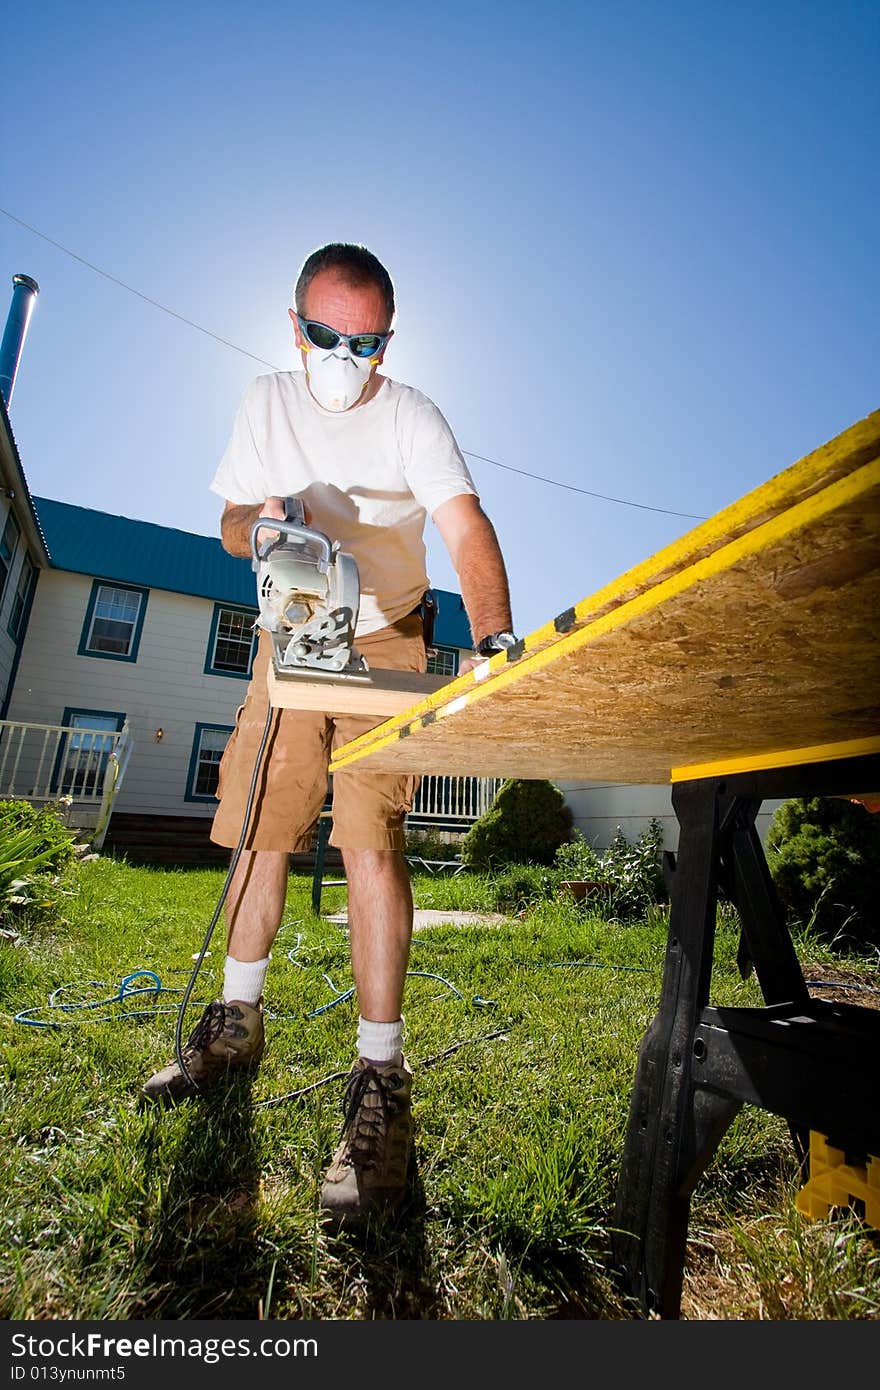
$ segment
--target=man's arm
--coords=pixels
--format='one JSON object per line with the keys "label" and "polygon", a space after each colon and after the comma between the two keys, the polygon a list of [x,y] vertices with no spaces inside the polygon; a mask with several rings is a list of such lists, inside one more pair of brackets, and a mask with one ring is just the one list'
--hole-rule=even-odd
{"label": "man's arm", "polygon": [[484,637],[498,631],[513,630],[507,574],[494,527],[475,496],[461,493],[441,504],[434,512],[432,517],[448,550],[458,578],[475,645]]}
{"label": "man's arm", "polygon": [[[253,524],[259,517],[268,516],[283,520],[285,516],[285,499],[281,497],[270,497],[262,504],[236,504],[226,501],[220,524],[222,546],[229,553],[237,557],[250,558],[252,553],[250,534]],[[266,529],[261,531],[258,539],[262,542],[277,538],[279,533]]]}

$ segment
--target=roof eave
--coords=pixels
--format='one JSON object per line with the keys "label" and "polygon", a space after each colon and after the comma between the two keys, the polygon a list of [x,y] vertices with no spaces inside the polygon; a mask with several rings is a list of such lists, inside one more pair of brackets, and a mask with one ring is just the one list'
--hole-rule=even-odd
{"label": "roof eave", "polygon": [[16,514],[27,540],[30,554],[39,566],[46,567],[52,563],[47,544],[38,520],[13,433],[5,402],[0,391],[0,484],[10,499],[16,499],[20,504]]}

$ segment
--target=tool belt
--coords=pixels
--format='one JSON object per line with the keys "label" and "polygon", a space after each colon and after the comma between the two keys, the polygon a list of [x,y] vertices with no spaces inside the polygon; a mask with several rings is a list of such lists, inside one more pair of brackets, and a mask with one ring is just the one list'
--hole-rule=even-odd
{"label": "tool belt", "polygon": [[424,642],[427,649],[432,645],[435,621],[438,610],[437,598],[431,589],[427,589],[418,603],[409,616],[419,616],[422,622]]}

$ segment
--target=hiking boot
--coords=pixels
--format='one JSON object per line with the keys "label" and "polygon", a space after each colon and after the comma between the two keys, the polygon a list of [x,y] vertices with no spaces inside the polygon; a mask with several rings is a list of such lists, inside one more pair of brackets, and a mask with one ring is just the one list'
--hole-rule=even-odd
{"label": "hiking boot", "polygon": [[412,1142],[411,1086],[412,1074],[404,1059],[400,1065],[376,1065],[359,1057],[348,1078],[343,1103],[344,1120],[341,1139],[324,1177],[320,1200],[323,1213],[332,1224],[353,1226],[363,1222],[370,1213],[378,1208],[395,1209],[406,1194],[408,1168]]}
{"label": "hiking boot", "polygon": [[184,1073],[176,1060],[152,1076],[141,1089],[142,1100],[175,1102],[184,1098],[200,1094],[226,1078],[234,1071],[255,1068],[260,1062],[265,1044],[262,1010],[259,1004],[255,1006],[241,1001],[224,1002],[216,1001],[207,1005],[181,1053],[190,1077]]}

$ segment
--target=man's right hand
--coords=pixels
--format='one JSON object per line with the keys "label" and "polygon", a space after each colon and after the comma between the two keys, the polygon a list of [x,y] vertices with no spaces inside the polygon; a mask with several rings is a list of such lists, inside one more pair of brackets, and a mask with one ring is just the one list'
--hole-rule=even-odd
{"label": "man's right hand", "polygon": [[[247,558],[251,557],[251,530],[255,522],[263,517],[284,520],[286,513],[286,498],[281,496],[270,496],[261,504],[237,504],[227,501],[221,519],[221,543],[227,552],[238,557]],[[261,527],[256,537],[261,545],[276,540],[281,533],[273,528]],[[312,513],[304,503],[304,513],[306,524],[310,522]]]}
{"label": "man's right hand", "polygon": [[[284,520],[286,516],[286,498],[277,496],[272,496],[267,498],[262,506],[257,511],[257,515],[254,520],[260,517],[269,517]],[[255,538],[259,545],[270,543],[278,539],[281,533],[274,529],[260,527]]]}

